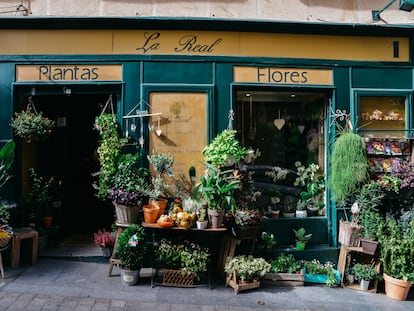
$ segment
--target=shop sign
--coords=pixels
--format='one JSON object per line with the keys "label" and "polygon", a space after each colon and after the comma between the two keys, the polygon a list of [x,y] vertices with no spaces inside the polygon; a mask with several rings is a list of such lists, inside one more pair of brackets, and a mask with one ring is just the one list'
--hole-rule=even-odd
{"label": "shop sign", "polygon": [[16,81],[53,81],[55,82],[64,81],[122,81],[122,65],[54,65],[43,64],[39,65],[20,65],[16,66]]}
{"label": "shop sign", "polygon": [[235,66],[233,69],[233,81],[240,83],[257,83],[280,84],[307,85],[333,85],[333,73],[331,69],[319,69],[287,68],[265,67],[249,67]]}

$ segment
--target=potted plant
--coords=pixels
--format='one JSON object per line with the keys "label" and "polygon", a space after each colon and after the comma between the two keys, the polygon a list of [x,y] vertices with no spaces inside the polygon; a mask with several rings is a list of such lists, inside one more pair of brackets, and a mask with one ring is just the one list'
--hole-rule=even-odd
{"label": "potted plant", "polygon": [[271,266],[264,258],[256,258],[251,255],[240,255],[233,257],[227,257],[225,264],[224,269],[227,275],[226,282],[226,286],[230,286],[234,288],[236,294],[240,291],[260,287],[260,279],[264,277],[270,270]]}
{"label": "potted plant", "polygon": [[360,289],[363,290],[368,290],[370,282],[371,281],[377,280],[381,280],[381,276],[377,270],[373,267],[367,264],[357,263],[351,268],[351,271],[354,276],[355,280],[360,281]]}
{"label": "potted plant", "polygon": [[258,249],[264,251],[270,258],[270,255],[272,251],[272,249],[276,246],[277,242],[276,238],[273,233],[268,233],[270,232],[263,231],[260,236],[260,241],[258,247]]}
{"label": "potted plant", "polygon": [[400,217],[392,215],[387,215],[384,227],[379,236],[381,260],[383,265],[383,277],[385,284],[385,291],[387,296],[397,300],[406,300],[409,291],[411,286],[414,281],[414,252],[414,213],[411,211],[404,211]]}
{"label": "potted plant", "polygon": [[302,251],[305,249],[305,246],[307,242],[311,239],[312,235],[312,233],[309,233],[307,234],[305,229],[303,227],[296,230],[297,229],[293,229],[294,235],[295,233],[296,248],[297,250]]}
{"label": "potted plant", "polygon": [[111,232],[106,231],[105,229],[101,229],[94,233],[94,243],[101,248],[103,256],[107,258],[111,257],[112,251],[114,246],[115,240],[114,234]]}
{"label": "potted plant", "polygon": [[37,112],[30,96],[26,110],[19,113],[15,111],[15,117],[12,121],[10,125],[14,130],[16,136],[21,137],[25,142],[30,143],[33,141],[40,141],[49,136],[54,128],[55,126],[55,122],[43,116],[41,112]]}
{"label": "potted plant", "polygon": [[334,269],[334,264],[329,261],[322,263],[316,259],[311,260],[302,260],[302,265],[304,269],[305,275],[305,282],[316,283],[323,283],[331,287],[335,286],[339,284],[341,278],[341,274],[338,270]]}
{"label": "potted plant", "polygon": [[152,166],[155,174],[152,178],[152,186],[153,188],[150,194],[150,205],[157,205],[160,210],[159,214],[163,214],[169,201],[161,196],[165,196],[168,186],[164,179],[166,174],[172,175],[171,168],[174,162],[174,158],[169,154],[163,153],[159,153],[153,148],[152,154],[147,157],[149,162]]}
{"label": "potted plant", "polygon": [[45,227],[50,227],[53,220],[52,209],[50,197],[51,197],[52,182],[52,178],[47,178],[37,173],[34,168],[29,168],[28,172],[29,174],[29,182],[30,188],[29,192],[25,195],[24,200],[26,204],[31,212],[32,216],[31,217],[43,219],[42,220]]}
{"label": "potted plant", "polygon": [[241,146],[240,145],[238,139],[236,138],[237,130],[225,129],[219,134],[203,149],[202,154],[204,155],[206,162],[210,163],[216,167],[224,167],[232,165],[237,162],[244,158],[247,153],[247,149]]}
{"label": "potted plant", "polygon": [[228,212],[225,218],[225,222],[231,231],[232,234],[239,239],[250,239],[255,238],[259,230],[263,220],[263,216],[256,210],[236,210],[233,212]]}
{"label": "potted plant", "polygon": [[122,284],[127,285],[135,285],[138,281],[140,269],[141,269],[144,255],[146,250],[145,243],[145,233],[143,228],[135,224],[130,224],[119,236],[116,251],[117,256],[120,260],[121,270],[121,278]]}
{"label": "potted plant", "polygon": [[126,154],[120,154],[116,162],[116,171],[112,176],[112,187],[107,190],[106,198],[114,203],[118,223],[135,223],[137,219],[139,212],[142,208],[144,199],[150,192],[150,188],[148,181],[149,172],[146,168],[140,167],[139,162],[140,156],[137,154],[128,153]]}
{"label": "potted plant", "polygon": [[276,257],[270,260],[270,266],[271,264],[270,272],[265,275],[264,281],[273,285],[284,286],[299,286],[304,285],[304,274],[303,270],[302,263],[294,258],[293,254],[288,254],[282,253]]}
{"label": "potted plant", "polygon": [[234,203],[234,199],[233,195],[235,188],[239,183],[237,171],[230,170],[222,171],[218,168],[208,163],[206,163],[207,168],[204,175],[199,178],[201,182],[197,187],[202,193],[208,205],[209,222],[213,228],[221,227],[223,219],[224,211],[231,209]]}
{"label": "potted plant", "polygon": [[196,223],[197,227],[197,229],[202,229],[200,230],[207,228],[208,224],[208,222],[206,218],[206,210],[203,206],[202,208],[198,209],[196,213],[197,217]]}

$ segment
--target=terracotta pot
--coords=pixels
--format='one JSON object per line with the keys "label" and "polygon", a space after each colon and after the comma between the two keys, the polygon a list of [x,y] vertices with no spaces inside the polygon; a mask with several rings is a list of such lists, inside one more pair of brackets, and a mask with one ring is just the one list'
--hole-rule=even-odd
{"label": "terracotta pot", "polygon": [[160,217],[163,213],[164,215],[165,210],[168,205],[168,200],[164,199],[156,199],[152,198],[150,199],[149,200],[149,205],[160,208],[159,209],[159,215]]}
{"label": "terracotta pot", "polygon": [[391,298],[396,300],[405,301],[407,298],[412,283],[410,282],[394,278],[384,273],[383,272],[383,277],[385,284],[385,292],[387,296]]}
{"label": "terracotta pot", "polygon": [[157,220],[159,216],[159,212],[160,208],[156,206],[146,205],[144,205],[143,208],[144,217],[144,221],[147,223],[155,223]]}
{"label": "terracotta pot", "polygon": [[53,216],[47,216],[43,217],[43,223],[46,228],[50,228],[52,224],[53,220]]}
{"label": "terracotta pot", "polygon": [[280,216],[280,211],[272,211],[271,217],[274,218],[279,218]]}

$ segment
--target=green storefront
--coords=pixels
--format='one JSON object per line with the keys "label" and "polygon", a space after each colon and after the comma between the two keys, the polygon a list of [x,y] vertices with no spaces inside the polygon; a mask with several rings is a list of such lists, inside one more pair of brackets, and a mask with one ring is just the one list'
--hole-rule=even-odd
{"label": "green storefront", "polygon": [[[85,231],[106,224],[112,213],[108,212],[94,223],[90,219],[97,213],[104,214],[92,194],[90,173],[98,170],[95,153],[99,134],[92,129],[95,117],[104,111],[116,113],[124,134],[140,142],[146,155],[153,148],[171,153],[175,158],[176,174],[187,174],[189,166],[196,166],[198,176],[203,170],[201,152],[206,143],[230,123],[238,131],[242,144],[261,153],[253,165],[259,186],[273,181],[264,173],[273,167],[295,169],[295,162],[318,164],[326,178],[329,174],[329,153],[335,134],[335,123],[349,113],[352,125],[369,141],[393,140],[408,147],[405,157],[411,157],[413,76],[412,49],[412,27],[381,25],[309,24],[262,21],[252,22],[234,20],[145,18],[40,18],[0,18],[0,101],[2,106],[0,118],[0,137],[2,144],[14,136],[9,124],[14,112],[23,110],[30,101],[37,109],[57,122],[57,128],[50,140],[36,144],[18,143],[14,178],[3,197],[18,198],[27,186],[26,176],[28,167],[37,167],[47,174],[63,181],[70,208],[64,212],[65,226]],[[284,247],[293,244],[292,228],[304,227],[312,233],[313,257],[336,256],[337,242],[337,223],[342,214],[332,204],[326,191],[324,209],[310,217],[269,219],[265,230],[275,232],[279,246]],[[278,209],[285,213],[296,203],[291,198],[298,195],[285,182],[276,192],[268,193],[268,201],[257,203],[267,210]],[[386,170],[388,159],[374,158],[371,165]]]}

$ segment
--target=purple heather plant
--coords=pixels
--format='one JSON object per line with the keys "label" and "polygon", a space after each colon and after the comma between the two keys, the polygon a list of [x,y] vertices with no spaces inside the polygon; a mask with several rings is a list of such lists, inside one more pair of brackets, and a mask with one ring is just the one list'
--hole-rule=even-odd
{"label": "purple heather plant", "polygon": [[391,176],[394,177],[401,179],[401,183],[400,188],[414,188],[414,163],[405,160],[403,161],[393,161],[392,170]]}
{"label": "purple heather plant", "polygon": [[114,201],[119,204],[130,206],[136,206],[141,204],[142,202],[142,194],[132,191],[128,191],[121,187],[116,188],[116,187],[108,190],[107,195],[107,199]]}

